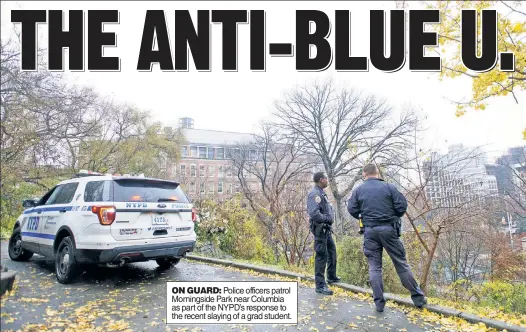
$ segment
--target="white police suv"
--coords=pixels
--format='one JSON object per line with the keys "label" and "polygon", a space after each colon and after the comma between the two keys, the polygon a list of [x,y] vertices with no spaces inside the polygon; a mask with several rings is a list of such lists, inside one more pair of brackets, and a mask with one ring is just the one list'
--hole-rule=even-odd
{"label": "white police suv", "polygon": [[194,229],[196,214],[190,200],[177,182],[150,178],[104,174],[82,171],[76,177],[61,182],[39,200],[24,200],[23,205],[26,209],[16,222],[9,243],[9,256],[14,261],[28,261],[35,253],[54,259],[57,279],[60,283],[71,283],[82,270],[85,264],[107,264],[113,266],[121,266],[127,263],[155,260],[162,269],[172,268],[187,252],[191,252],[195,249],[196,235]]}

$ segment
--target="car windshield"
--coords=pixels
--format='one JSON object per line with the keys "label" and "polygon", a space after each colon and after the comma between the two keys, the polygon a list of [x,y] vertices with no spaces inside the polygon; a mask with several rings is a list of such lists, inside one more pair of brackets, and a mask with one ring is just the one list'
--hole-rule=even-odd
{"label": "car windshield", "polygon": [[176,183],[150,180],[124,179],[114,180],[113,191],[114,201],[119,202],[169,202],[188,203],[190,202],[180,186]]}

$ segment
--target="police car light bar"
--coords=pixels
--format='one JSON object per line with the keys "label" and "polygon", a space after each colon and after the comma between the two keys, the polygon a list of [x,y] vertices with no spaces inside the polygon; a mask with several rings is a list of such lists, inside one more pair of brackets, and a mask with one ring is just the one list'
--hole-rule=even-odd
{"label": "police car light bar", "polygon": [[90,176],[100,176],[104,175],[104,174],[96,172],[85,170],[79,170],[77,177]]}
{"label": "police car light bar", "polygon": [[123,174],[123,175],[116,173],[115,174],[107,173],[105,174],[91,171],[85,170],[79,170],[78,175],[77,173],[76,177],[95,176],[105,176],[103,175],[110,176],[115,176],[134,177],[145,178],[145,177],[144,173],[138,174],[139,175]]}

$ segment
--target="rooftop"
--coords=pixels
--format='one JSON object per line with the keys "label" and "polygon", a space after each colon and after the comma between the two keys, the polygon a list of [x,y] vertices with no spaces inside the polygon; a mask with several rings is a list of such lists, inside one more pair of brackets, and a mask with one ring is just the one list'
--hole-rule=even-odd
{"label": "rooftop", "polygon": [[182,128],[181,130],[187,142],[191,143],[212,144],[227,145],[239,143],[249,141],[253,139],[253,134],[232,132],[221,131],[213,130],[195,129],[187,128]]}

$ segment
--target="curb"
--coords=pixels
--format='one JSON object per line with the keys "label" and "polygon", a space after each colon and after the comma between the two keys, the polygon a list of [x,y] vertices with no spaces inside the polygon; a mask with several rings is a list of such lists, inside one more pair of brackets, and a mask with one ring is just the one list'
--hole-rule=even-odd
{"label": "curb", "polygon": [[[456,309],[429,304],[425,306],[428,311],[443,315],[447,317],[458,317],[475,324],[482,323],[488,327],[500,330],[519,332],[526,332],[526,328],[508,324],[502,321],[493,320],[484,318],[468,313],[463,312]],[[314,281],[314,277],[310,277],[305,275],[269,267],[265,267],[246,263],[242,263],[226,260],[199,256],[192,254],[187,254],[185,257],[190,260],[227,266],[256,271],[262,273],[278,275],[284,277],[299,279],[307,281]],[[344,283],[335,283],[330,286],[334,286],[356,293],[372,295],[372,290]],[[410,299],[401,297],[401,296],[385,292],[384,296],[386,299],[405,306],[414,307],[413,303]]]}
{"label": "curb", "polygon": [[14,282],[16,275],[17,274],[13,271],[8,271],[4,272],[1,272],[0,279],[0,296],[4,295],[7,290],[11,291],[13,287]]}

